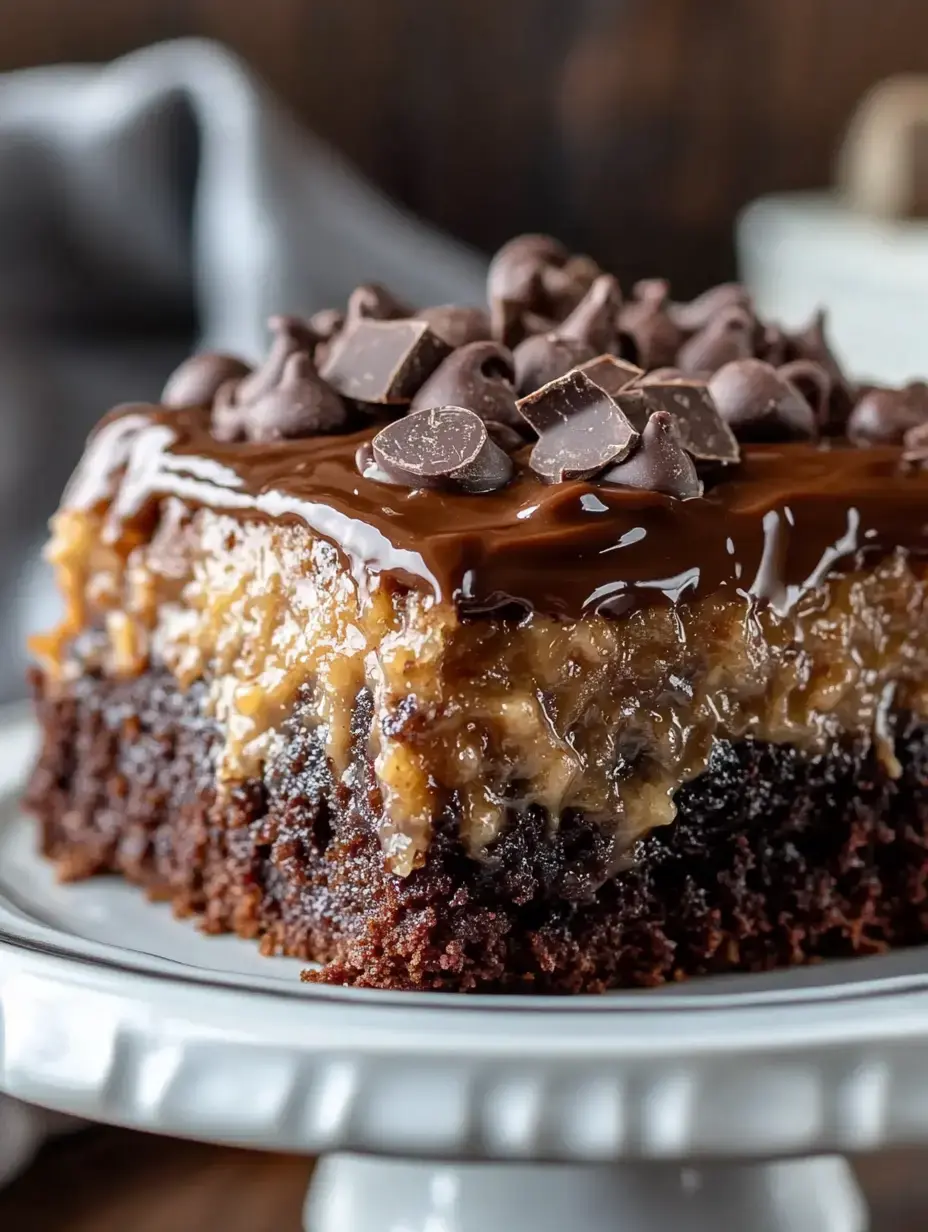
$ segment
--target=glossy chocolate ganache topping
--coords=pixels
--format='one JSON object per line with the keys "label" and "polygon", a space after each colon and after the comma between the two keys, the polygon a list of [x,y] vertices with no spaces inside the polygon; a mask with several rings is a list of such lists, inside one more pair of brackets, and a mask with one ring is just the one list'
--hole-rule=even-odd
{"label": "glossy chocolate ganache topping", "polygon": [[109,535],[150,528],[164,495],[242,517],[301,522],[341,550],[360,584],[373,572],[428,590],[468,614],[538,610],[571,619],[594,612],[616,618],[640,606],[728,588],[749,600],[787,606],[833,571],[851,569],[880,554],[928,550],[928,387],[919,383],[898,389],[853,386],[827,345],[823,315],[798,334],[759,320],[743,287],[726,283],[687,303],[676,303],[661,279],[638,283],[629,296],[589,258],[570,254],[550,236],[523,236],[505,245],[490,264],[487,307],[440,305],[413,310],[377,286],[359,287],[346,305],[303,318],[272,317],[270,353],[255,370],[235,356],[202,352],[172,374],[160,404],[117,407],[99,427],[64,499],[67,506],[106,509]]}

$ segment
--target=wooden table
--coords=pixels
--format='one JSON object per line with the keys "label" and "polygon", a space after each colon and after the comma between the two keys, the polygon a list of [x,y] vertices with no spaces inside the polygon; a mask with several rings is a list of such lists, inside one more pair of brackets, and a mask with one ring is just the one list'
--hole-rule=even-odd
{"label": "wooden table", "polygon": [[[310,1160],[181,1142],[122,1130],[92,1129],[48,1145],[29,1171],[0,1195],[0,1229],[9,1232],[174,1232],[299,1232],[301,1207],[313,1165]],[[928,1152],[907,1151],[858,1161],[858,1171],[873,1212],[872,1232],[924,1232],[928,1224]]]}

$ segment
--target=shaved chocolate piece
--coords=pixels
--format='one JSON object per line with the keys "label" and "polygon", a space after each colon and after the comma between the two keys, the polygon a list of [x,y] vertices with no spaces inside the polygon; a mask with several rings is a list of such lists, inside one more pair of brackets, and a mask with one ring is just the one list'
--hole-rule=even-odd
{"label": "shaved chocolate piece", "polygon": [[736,360],[753,357],[753,318],[742,307],[734,306],[719,312],[709,320],[705,327],[681,346],[676,359],[677,366],[687,374],[713,373],[723,366]]}
{"label": "shaved chocolate piece", "polygon": [[607,352],[614,349],[618,342],[618,320],[622,299],[618,282],[612,275],[602,274],[596,278],[584,296],[555,332],[562,338],[573,339],[591,346],[598,352]]}
{"label": "shaved chocolate piece", "polygon": [[515,371],[512,353],[498,343],[491,341],[478,341],[460,347],[451,353],[417,391],[410,405],[410,412],[441,406],[455,406],[470,409],[486,422],[493,421],[519,430],[525,426],[516,406]]}
{"label": "shaved chocolate piece", "polygon": [[439,305],[421,309],[415,314],[418,319],[426,321],[432,331],[450,347],[455,348],[462,347],[473,342],[489,340],[491,335],[489,314],[482,308]]}
{"label": "shaved chocolate piece", "polygon": [[928,385],[918,380],[901,389],[889,389],[873,388],[864,393],[852,410],[847,423],[847,436],[857,446],[902,444],[908,432],[928,421]]}
{"label": "shaved chocolate piece", "polygon": [[687,333],[695,333],[705,328],[716,315],[733,307],[739,308],[750,312],[752,304],[751,297],[743,285],[736,283],[723,283],[707,290],[689,302],[668,304],[667,311],[674,323]]}
{"label": "shaved chocolate piece", "polygon": [[578,339],[561,337],[557,332],[530,336],[518,344],[513,352],[518,393],[525,396],[564,375],[579,365],[596,357],[598,353],[596,348]]}
{"label": "shaved chocolate piece", "polygon": [[485,424],[473,411],[457,407],[439,407],[413,413],[391,423],[372,439],[373,462],[394,482],[413,488],[444,488],[479,494],[496,490],[508,483],[513,471],[511,459],[490,438]]}
{"label": "shaved chocolate piece", "polygon": [[674,364],[677,352],[687,336],[669,315],[669,284],[663,279],[649,279],[638,282],[633,289],[634,299],[623,306],[619,319],[620,332],[634,342],[633,354],[629,355],[623,346],[622,353],[646,370]]}
{"label": "shaved chocolate piece", "polygon": [[295,439],[338,430],[347,423],[347,409],[338,394],[325,383],[316,371],[309,356],[302,353],[294,353],[287,361],[280,381],[277,386],[250,405],[242,408],[242,421],[246,438],[254,442]]}
{"label": "shaved chocolate piece", "polygon": [[641,435],[638,447],[626,460],[608,470],[600,481],[634,488],[660,492],[682,500],[702,496],[703,488],[692,459],[683,447],[674,417],[663,411],[656,411],[648,420]]}
{"label": "shaved chocolate piece", "polygon": [[415,393],[450,352],[450,348],[430,330],[426,323],[413,318],[387,321],[363,319],[346,328],[333,347],[322,369],[322,377],[341,395],[363,403],[402,405],[409,402]]}
{"label": "shaved chocolate piece", "polygon": [[249,375],[252,371],[251,367],[239,358],[223,353],[206,351],[196,354],[185,360],[169,377],[162,392],[161,403],[168,407],[210,406],[220,387],[228,381],[238,381]]}
{"label": "shaved chocolate piece", "polygon": [[760,359],[748,358],[729,362],[714,374],[708,384],[708,390],[722,418],[730,427],[739,441],[766,442],[813,439],[817,436],[817,426],[813,409],[799,391],[770,365]]}
{"label": "shaved chocolate piece", "polygon": [[731,429],[721,416],[704,382],[688,380],[674,380],[659,383],[652,381],[642,388],[646,400],[654,409],[672,414],[678,428],[682,445],[692,457],[701,461],[729,463],[737,462],[740,457],[738,443]]}
{"label": "shaved chocolate piece", "polygon": [[617,401],[581,371],[573,371],[543,387],[519,402],[519,411],[540,436],[530,456],[530,467],[548,483],[590,477],[629,454],[639,436]]}
{"label": "shaved chocolate piece", "polygon": [[610,354],[603,354],[579,366],[580,370],[613,397],[633,383],[643,378],[645,374],[643,370],[637,366]]}
{"label": "shaved chocolate piece", "polygon": [[234,400],[240,404],[252,403],[269,392],[280,382],[287,360],[293,355],[300,352],[312,356],[319,337],[309,322],[295,316],[275,315],[269,319],[268,326],[273,336],[270,351],[263,364],[239,384]]}

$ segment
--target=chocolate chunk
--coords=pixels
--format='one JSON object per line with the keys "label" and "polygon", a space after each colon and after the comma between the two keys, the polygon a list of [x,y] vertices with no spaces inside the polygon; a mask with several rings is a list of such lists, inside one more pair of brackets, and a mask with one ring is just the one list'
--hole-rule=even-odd
{"label": "chocolate chunk", "polygon": [[799,391],[770,365],[759,359],[748,358],[730,362],[718,370],[709,380],[708,390],[722,418],[730,427],[740,442],[775,442],[815,438],[818,433],[813,409]]}
{"label": "chocolate chunk", "polygon": [[556,330],[559,337],[576,340],[592,347],[599,353],[612,351],[618,345],[618,320],[622,302],[621,292],[617,280],[611,275],[603,274],[597,277],[581,300]]}
{"label": "chocolate chunk", "polygon": [[725,365],[737,360],[752,357],[754,350],[753,334],[754,323],[750,314],[740,307],[734,306],[716,313],[709,321],[704,328],[690,338],[681,346],[676,359],[676,365],[688,374],[713,373]]}
{"label": "chocolate chunk", "polygon": [[711,288],[689,302],[683,303],[670,303],[667,308],[668,314],[678,327],[688,333],[696,333],[703,329],[721,312],[735,307],[751,312],[751,298],[745,287],[737,283],[724,283]]}
{"label": "chocolate chunk", "polygon": [[462,307],[451,305],[440,305],[422,309],[415,314],[418,319],[426,321],[432,331],[451,348],[463,347],[469,343],[491,339],[491,333],[489,315],[484,309],[471,307]]}
{"label": "chocolate chunk", "polygon": [[922,382],[914,382],[901,389],[887,389],[873,388],[864,393],[852,410],[847,423],[847,437],[858,446],[903,444],[907,433],[928,421],[928,385]]}
{"label": "chocolate chunk", "polygon": [[490,492],[505,486],[513,472],[512,459],[490,439],[485,423],[473,411],[457,407],[439,407],[413,413],[391,423],[372,439],[373,461],[392,481],[413,488],[444,488],[477,494]]}
{"label": "chocolate chunk", "polygon": [[455,406],[470,409],[486,422],[496,422],[518,430],[524,427],[524,422],[517,409],[516,403],[514,363],[512,353],[498,343],[491,341],[477,341],[460,347],[452,352],[418,390],[410,405],[410,412],[442,406]]}
{"label": "chocolate chunk", "polygon": [[269,319],[268,324],[273,336],[269,354],[261,366],[240,383],[236,392],[236,401],[240,404],[252,403],[275,387],[281,380],[287,360],[296,353],[303,353],[312,356],[319,338],[309,323],[295,316],[275,315]]}
{"label": "chocolate chunk", "polygon": [[610,354],[603,354],[579,366],[580,370],[614,398],[622,390],[626,389],[632,382],[642,379],[645,375],[643,370],[637,366]]}
{"label": "chocolate chunk", "polygon": [[644,373],[641,377],[636,380],[637,385],[643,387],[653,383],[663,383],[669,381],[691,379],[678,368],[671,366],[664,366]]}
{"label": "chocolate chunk", "polygon": [[601,478],[602,482],[658,492],[681,499],[687,499],[702,496],[703,488],[692,459],[683,447],[674,417],[666,412],[658,411],[650,416],[641,435],[638,447],[626,460],[608,470]]}
{"label": "chocolate chunk", "polygon": [[729,425],[722,419],[705,383],[689,380],[674,380],[659,383],[652,381],[641,387],[645,398],[652,408],[671,414],[678,428],[682,445],[692,457],[701,461],[729,463],[738,462],[740,455],[737,441]]}
{"label": "chocolate chunk", "polygon": [[548,482],[560,482],[571,479],[591,477],[628,454],[639,436],[616,400],[581,371],[573,371],[543,387],[519,402],[519,411],[540,436],[530,456],[531,469]]}
{"label": "chocolate chunk", "polygon": [[362,319],[345,329],[333,346],[322,368],[322,376],[342,396],[364,403],[401,405],[409,402],[414,394],[450,352],[450,348],[433,333],[424,321],[409,319],[386,321]]}
{"label": "chocolate chunk", "polygon": [[163,405],[175,408],[191,406],[210,406],[221,386],[228,381],[238,381],[249,375],[252,370],[250,366],[236,357],[216,352],[201,352],[185,360],[169,377],[162,392],[161,401]]}
{"label": "chocolate chunk", "polygon": [[633,289],[634,298],[623,306],[619,319],[620,332],[634,344],[630,352],[623,347],[622,354],[646,370],[674,364],[677,352],[687,336],[670,317],[669,285],[664,279],[641,280]]}

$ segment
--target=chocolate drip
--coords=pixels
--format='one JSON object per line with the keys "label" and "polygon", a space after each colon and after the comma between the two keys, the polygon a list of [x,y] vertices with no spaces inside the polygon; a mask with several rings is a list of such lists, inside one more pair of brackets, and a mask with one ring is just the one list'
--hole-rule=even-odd
{"label": "chocolate drip", "polygon": [[[762,599],[785,594],[791,602],[833,570],[852,568],[862,555],[928,551],[928,470],[899,474],[902,448],[876,445],[868,449],[800,442],[743,447],[741,464],[699,499],[682,501],[654,492],[574,480],[551,486],[530,473],[527,447],[516,453],[514,479],[504,489],[479,495],[447,491],[407,492],[359,475],[354,455],[387,422],[386,418],[352,435],[315,437],[285,442],[223,444],[211,436],[204,412],[133,405],[103,421],[65,497],[71,506],[108,508],[113,537],[154,515],[159,497],[170,495],[245,518],[301,522],[339,547],[360,578],[362,570],[380,572],[459,604],[465,612],[514,602],[566,618],[612,607],[603,601],[623,595],[622,610],[725,589]],[[777,516],[777,550],[770,550],[771,513]]]}

